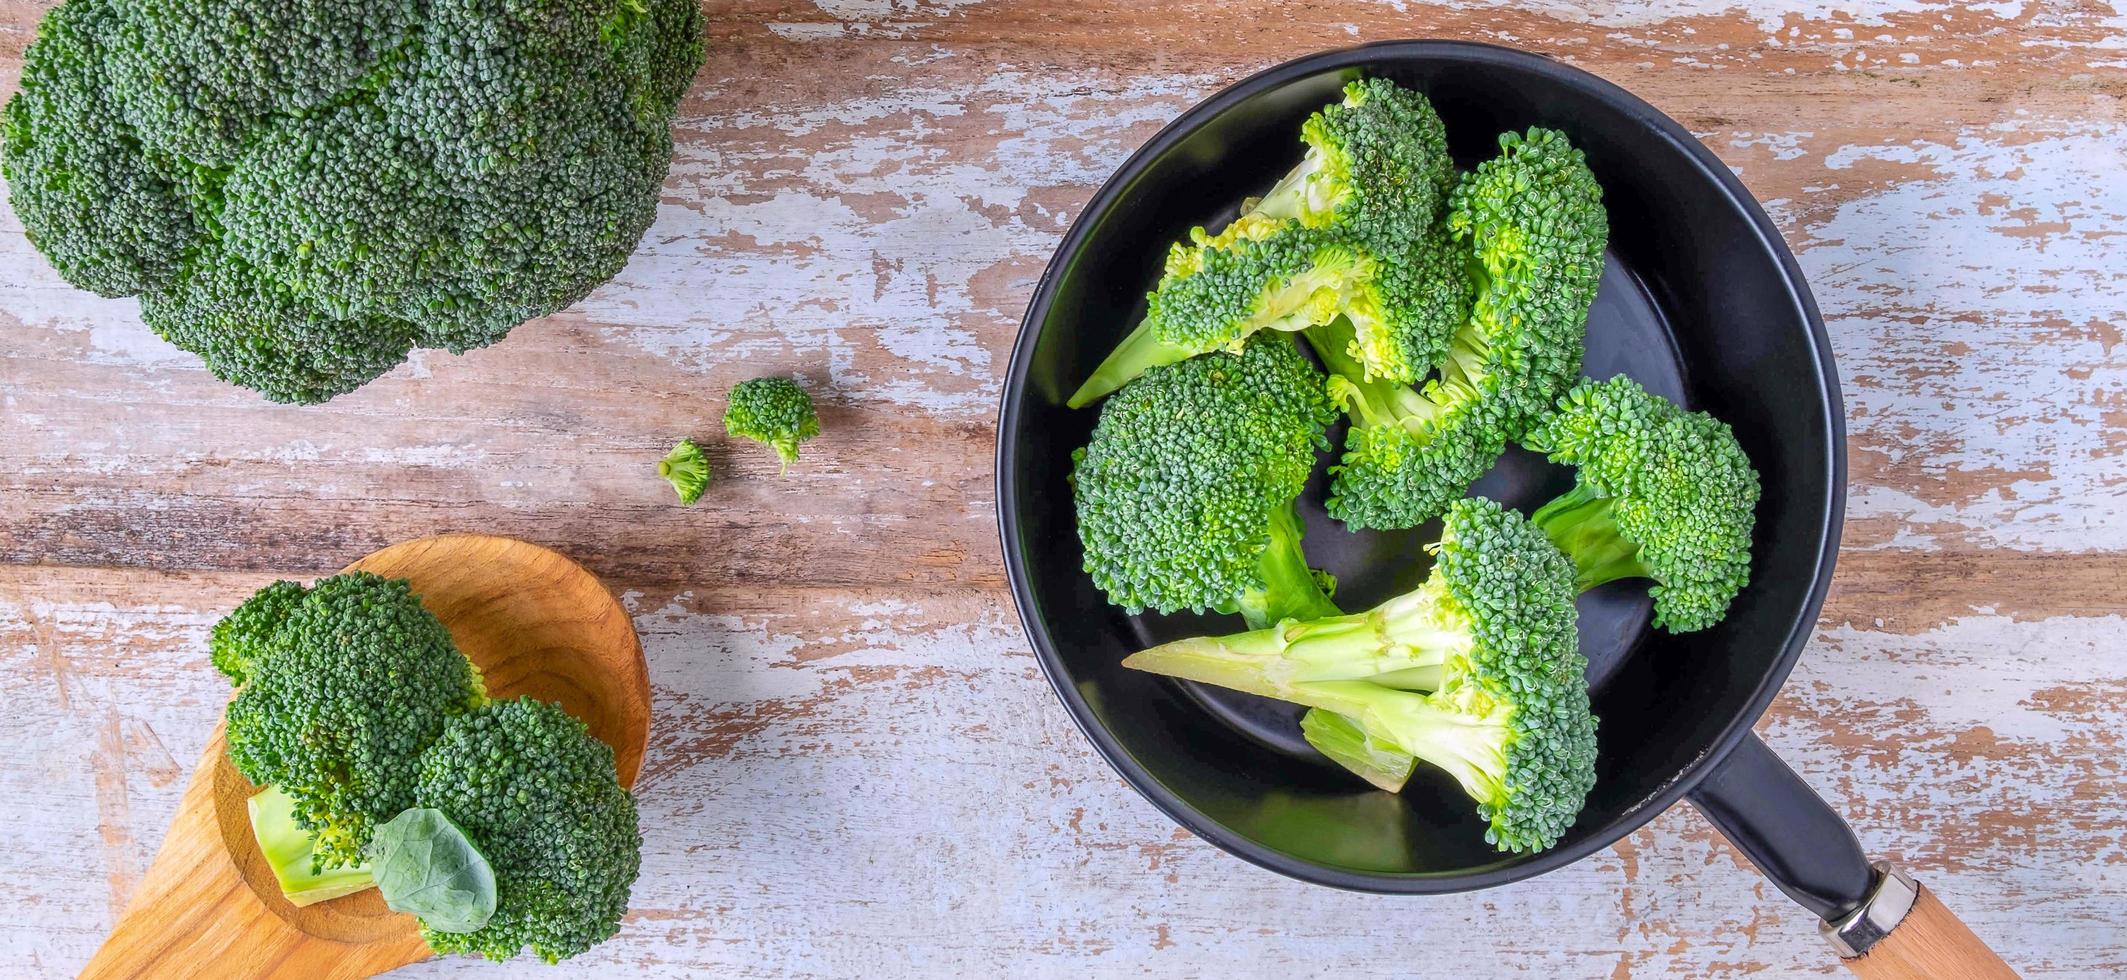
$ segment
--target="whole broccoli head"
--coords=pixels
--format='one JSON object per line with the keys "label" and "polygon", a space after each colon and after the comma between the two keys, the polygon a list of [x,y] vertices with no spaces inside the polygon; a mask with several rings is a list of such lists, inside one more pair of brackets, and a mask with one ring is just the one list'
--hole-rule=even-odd
{"label": "whole broccoli head", "polygon": [[727,435],[757,441],[774,449],[784,471],[799,458],[800,443],[818,435],[821,431],[811,398],[794,380],[777,377],[764,377],[741,382],[730,393],[724,419]]}
{"label": "whole broccoli head", "polygon": [[319,580],[308,590],[278,582],[242,605],[214,631],[215,662],[241,684],[225,712],[229,760],[252,783],[277,788],[291,800],[295,822],[314,837],[313,871],[360,864],[373,827],[412,804],[416,757],[449,719],[485,701],[480,679],[443,626],[402,581],[358,571]]}
{"label": "whole broccoli head", "polygon": [[1334,411],[1323,394],[1321,375],[1282,333],[1252,336],[1238,353],[1215,352],[1149,371],[1105,402],[1088,445],[1075,453],[1072,480],[1085,569],[1110,600],[1134,613],[1144,609],[1240,612],[1254,624],[1333,611],[1300,546],[1301,529],[1292,505],[1308,478]]}
{"label": "whole broccoli head", "polygon": [[1541,532],[1512,511],[1482,498],[1467,498],[1448,509],[1432,575],[1417,589],[1363,613],[1284,623],[1234,636],[1180,640],[1131,655],[1125,666],[1299,703],[1337,716],[1318,716],[1310,723],[1317,741],[1345,747],[1339,760],[1350,769],[1388,773],[1400,785],[1398,750],[1448,772],[1474,801],[1489,826],[1485,839],[1507,852],[1550,848],[1573,823],[1594,780],[1595,726],[1575,630],[1573,566]]}
{"label": "whole broccoli head", "polygon": [[1584,589],[1622,578],[1650,578],[1655,624],[1677,633],[1714,626],[1749,579],[1751,543],[1760,479],[1727,424],[1704,413],[1686,411],[1622,375],[1605,382],[1583,382],[1561,399],[1556,414],[1537,425],[1526,437],[1527,445],[1579,470],[1576,487],[1538,510],[1532,519],[1576,562],[1578,586]]}
{"label": "whole broccoli head", "polygon": [[462,351],[496,342],[515,324],[567,307],[618,271],[651,221],[671,154],[669,123],[700,59],[700,13],[688,0],[428,0],[422,3],[352,4],[314,0],[70,0],[50,12],[25,56],[22,86],[0,115],[0,167],[28,236],[69,283],[109,296],[140,294],[143,320],[159,335],[200,356],[217,376],[283,402],[319,402],[358,387],[400,362],[415,345]]}
{"label": "whole broccoli head", "polygon": [[1189,241],[1171,246],[1161,280],[1148,296],[1147,316],[1068,401],[1075,408],[1108,394],[1150,368],[1213,350],[1231,349],[1258,330],[1309,330],[1345,313],[1357,327],[1349,349],[1371,375],[1409,382],[1423,376],[1438,359],[1469,306],[1466,275],[1447,242],[1442,207],[1456,174],[1441,121],[1424,96],[1382,78],[1349,83],[1343,100],[1317,112],[1302,126],[1303,160],[1218,234],[1192,228]]}
{"label": "whole broccoli head", "polygon": [[527,947],[550,963],[579,954],[616,934],[640,866],[641,840],[633,798],[617,781],[613,750],[589,734],[584,724],[555,704],[524,698],[494,703],[448,720],[439,738],[421,755],[413,804],[442,811],[465,832],[493,868],[497,899],[492,917],[477,931],[456,934],[423,927],[424,940],[439,953],[473,953],[495,960],[509,959]]}
{"label": "whole broccoli head", "polygon": [[1573,381],[1583,355],[1586,320],[1602,272],[1608,225],[1600,190],[1580,151],[1554,130],[1501,135],[1502,152],[1465,177],[1451,194],[1448,222],[1467,267],[1473,291],[1467,319],[1455,332],[1435,375],[1417,389],[1384,383],[1357,363],[1331,363],[1335,339],[1315,345],[1338,379],[1336,393],[1354,420],[1327,504],[1331,513],[1356,528],[1402,529],[1439,514],[1493,464],[1509,441],[1520,437]]}

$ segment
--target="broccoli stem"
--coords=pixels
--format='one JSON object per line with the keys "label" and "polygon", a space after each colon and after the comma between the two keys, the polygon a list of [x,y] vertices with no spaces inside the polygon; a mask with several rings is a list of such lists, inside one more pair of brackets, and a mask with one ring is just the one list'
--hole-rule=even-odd
{"label": "broccoli stem", "polygon": [[1148,319],[1141,322],[1107,357],[1066,403],[1070,408],[1081,408],[1119,389],[1151,368],[1181,362],[1195,353],[1185,348],[1160,341],[1154,336]]}
{"label": "broccoli stem", "polygon": [[1251,205],[1244,205],[1245,215],[1287,220],[1302,220],[1326,210],[1332,202],[1319,199],[1313,192],[1320,189],[1312,178],[1323,170],[1327,160],[1320,150],[1311,147],[1300,162],[1267,193]]}
{"label": "broccoli stem", "polygon": [[1413,755],[1374,736],[1350,717],[1321,709],[1309,709],[1301,721],[1301,730],[1308,743],[1334,762],[1381,790],[1392,793],[1400,791],[1414,770],[1416,760]]}
{"label": "broccoli stem", "polygon": [[1239,600],[1239,610],[1251,629],[1261,629],[1288,619],[1310,620],[1339,615],[1341,611],[1334,604],[1306,559],[1301,543],[1303,532],[1294,504],[1289,502],[1271,513],[1269,541],[1258,561],[1258,576],[1263,588],[1249,590]]}
{"label": "broccoli stem", "polygon": [[[1364,427],[1399,425],[1420,434],[1428,423],[1443,414],[1456,398],[1443,401],[1429,395],[1448,393],[1447,385],[1456,385],[1455,395],[1474,394],[1462,380],[1465,373],[1458,369],[1440,385],[1421,389],[1408,384],[1371,377],[1356,354],[1356,328],[1347,318],[1341,317],[1328,324],[1301,332],[1331,376],[1329,392],[1354,422]],[[1461,337],[1458,333],[1458,348],[1450,350],[1448,365],[1443,366],[1444,373],[1468,355],[1460,350]]]}
{"label": "broccoli stem", "polygon": [[370,867],[363,864],[320,871],[315,870],[313,833],[298,825],[294,813],[294,800],[276,787],[269,787],[250,797],[247,806],[254,835],[260,851],[274,874],[283,894],[292,904],[301,907],[356,893],[375,886]]}
{"label": "broccoli stem", "polygon": [[1386,690],[1375,679],[1399,683],[1438,682],[1441,668],[1452,658],[1466,656],[1475,642],[1458,617],[1442,608],[1445,588],[1431,583],[1368,611],[1308,620],[1292,619],[1231,636],[1190,638],[1150,648],[1125,659],[1124,666],[1349,714],[1367,704],[1329,696],[1320,688],[1323,682],[1369,680],[1369,686]]}
{"label": "broccoli stem", "polygon": [[1621,535],[1616,519],[1614,499],[1597,495],[1578,483],[1573,489],[1544,505],[1530,519],[1576,564],[1576,588],[1582,592],[1617,579],[1652,577],[1642,560],[1640,547]]}
{"label": "broccoli stem", "polygon": [[1438,707],[1428,697],[1394,690],[1370,683],[1345,681],[1311,685],[1317,688],[1327,688],[1326,697],[1357,702],[1356,710],[1344,711],[1377,737],[1452,775],[1469,796],[1479,801],[1501,800],[1506,794],[1507,750],[1515,741],[1505,708],[1482,713]]}

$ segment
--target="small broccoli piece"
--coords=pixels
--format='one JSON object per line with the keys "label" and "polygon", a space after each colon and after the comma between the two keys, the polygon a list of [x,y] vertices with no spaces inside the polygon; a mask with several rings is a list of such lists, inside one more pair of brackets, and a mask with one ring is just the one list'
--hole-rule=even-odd
{"label": "small broccoli piece", "polygon": [[1373,375],[1412,381],[1432,367],[1467,308],[1467,287],[1459,264],[1449,261],[1441,215],[1455,172],[1443,126],[1424,96],[1380,78],[1348,84],[1344,100],[1316,112],[1302,128],[1303,162],[1216,236],[1199,227],[1171,248],[1161,280],[1149,296],[1146,317],[1067,402],[1078,408],[1112,392],[1150,368],[1236,345],[1258,330],[1296,331],[1322,325],[1343,311],[1358,325],[1351,349]]}
{"label": "small broccoli piece", "polygon": [[[1408,528],[1442,512],[1497,460],[1507,441],[1497,404],[1482,394],[1480,377],[1470,372],[1484,370],[1461,351],[1442,364],[1440,377],[1420,389],[1383,378],[1370,378],[1349,352],[1353,329],[1342,320],[1305,335],[1330,373],[1326,390],[1351,420],[1340,461],[1331,467],[1332,482],[1327,511],[1353,528]],[[1457,339],[1475,337],[1465,330]]]}
{"label": "small broccoli piece", "polygon": [[248,798],[247,809],[254,836],[263,857],[274,874],[284,896],[298,908],[360,892],[376,885],[369,865],[366,861],[320,870],[315,859],[313,835],[296,820],[296,802],[279,788],[269,787]]}
{"label": "small broccoli piece", "polygon": [[355,571],[320,580],[294,602],[279,585],[267,587],[273,597],[238,608],[239,620],[222,635],[255,637],[250,625],[286,603],[279,627],[249,650],[243,681],[225,713],[230,762],[253,784],[276,787],[291,799],[295,823],[314,837],[313,872],[359,864],[373,828],[413,802],[415,758],[451,717],[485,701],[479,677],[441,623],[421,605],[406,582]]}
{"label": "small broccoli piece", "polygon": [[1131,655],[1125,666],[1293,702],[1342,715],[1377,745],[1404,751],[1454,776],[1489,824],[1486,839],[1505,852],[1535,851],[1553,846],[1571,825],[1594,781],[1595,727],[1575,631],[1573,566],[1538,529],[1513,512],[1481,498],[1467,498],[1448,509],[1432,575],[1417,589],[1364,613],[1291,621],[1233,636],[1180,640]]}
{"label": "small broccoli piece", "polygon": [[1605,382],[1583,382],[1560,400],[1557,413],[1536,426],[1527,436],[1527,445],[1579,470],[1576,487],[1540,508],[1531,518],[1577,565],[1577,586],[1583,590],[1621,578],[1653,579],[1654,623],[1673,632],[1695,631],[1717,624],[1749,578],[1751,541],[1760,489],[1759,477],[1728,425],[1704,413],[1686,411],[1620,375]]}
{"label": "small broccoli piece", "polygon": [[1354,528],[1400,529],[1413,526],[1440,513],[1498,458],[1508,441],[1521,437],[1578,374],[1588,313],[1601,273],[1608,226],[1600,190],[1579,152],[1554,130],[1502,135],[1502,153],[1462,180],[1451,196],[1448,223],[1469,264],[1475,299],[1435,376],[1416,390],[1383,382],[1348,355],[1337,358],[1340,336],[1309,336],[1334,375],[1335,395],[1354,419],[1332,487],[1328,510]]}
{"label": "small broccoli piece", "polygon": [[211,629],[209,645],[211,663],[235,684],[242,685],[249,677],[260,656],[308,591],[297,582],[275,581],[248,598]]}
{"label": "small broccoli piece", "polygon": [[1072,480],[1085,570],[1113,602],[1128,610],[1239,612],[1256,624],[1334,611],[1301,550],[1301,529],[1293,504],[1308,477],[1334,411],[1323,394],[1321,377],[1284,334],[1256,334],[1236,353],[1216,352],[1148,371],[1105,402],[1088,445],[1075,453]]}
{"label": "small broccoli piece", "polygon": [[709,462],[702,448],[691,439],[682,439],[657,464],[658,475],[669,481],[677,493],[681,503],[691,505],[697,501],[711,481],[712,476]]}
{"label": "small broccoli piece", "polygon": [[818,435],[821,431],[811,398],[794,380],[777,377],[764,377],[741,382],[732,389],[724,418],[727,435],[757,441],[774,449],[786,474],[789,465],[798,460],[800,443]]}
{"label": "small broccoli piece", "polygon": [[465,933],[441,932],[423,925],[424,940],[438,953],[474,953],[493,960],[509,959],[526,947],[550,963],[577,955],[616,934],[639,870],[641,841],[634,800],[617,781],[613,750],[589,734],[584,724],[556,705],[522,697],[449,718],[440,737],[420,757],[414,805],[439,809],[458,825],[492,865],[498,894],[494,913],[483,928]]}
{"label": "small broccoli piece", "polygon": [[500,340],[515,324],[568,307],[619,271],[654,218],[671,155],[670,123],[701,57],[701,15],[694,0],[425,0],[419,3],[350,3],[339,0],[67,0],[52,9],[26,54],[20,91],[0,111],[0,171],[30,239],[67,281],[107,296],[141,294],[144,317],[160,336],[202,357],[217,376],[281,401],[320,402],[357,387],[401,362],[414,345],[460,352]]}

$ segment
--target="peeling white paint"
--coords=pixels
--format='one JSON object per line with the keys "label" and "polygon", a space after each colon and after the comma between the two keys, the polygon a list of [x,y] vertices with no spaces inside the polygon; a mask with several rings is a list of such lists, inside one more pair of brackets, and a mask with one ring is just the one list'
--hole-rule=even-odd
{"label": "peeling white paint", "polygon": [[[2068,550],[2127,548],[2127,477],[2111,444],[2127,381],[2120,325],[2127,322],[2127,213],[2127,132],[2114,127],[2048,127],[2036,123],[1969,133],[1953,144],[1917,143],[1842,147],[1823,161],[1828,172],[1857,172],[1875,163],[1925,167],[1933,176],[1905,180],[1861,197],[1802,229],[1799,256],[1829,322],[1845,383],[1850,429],[1905,471],[1943,482],[1922,498],[1911,488],[1868,485],[1857,476],[1849,518],[1887,518],[1910,525],[1951,525],[1958,537],[1998,547]],[[1997,474],[1963,500],[1947,481],[1974,472]]]}

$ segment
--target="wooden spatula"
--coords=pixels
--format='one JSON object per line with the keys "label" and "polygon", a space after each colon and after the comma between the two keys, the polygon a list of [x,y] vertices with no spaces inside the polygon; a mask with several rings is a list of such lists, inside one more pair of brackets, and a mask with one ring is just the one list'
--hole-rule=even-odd
{"label": "wooden spatula", "polygon": [[[375,889],[299,909],[285,900],[251,833],[245,802],[256,790],[227,760],[223,735],[218,727],[198,764],[156,858],[111,935],[84,970],[83,978],[262,977],[351,978],[372,976],[430,956],[411,916],[390,912]],[[646,666],[629,616],[592,574],[557,552],[510,538],[452,533],[393,545],[348,567],[411,581],[413,590],[449,630],[459,647],[483,673],[489,693],[498,699],[527,694],[559,703],[615,750],[619,780],[631,787],[640,769],[650,724]]]}

